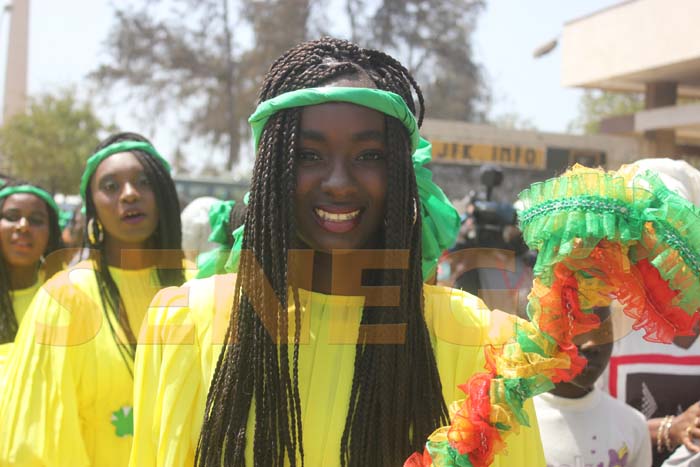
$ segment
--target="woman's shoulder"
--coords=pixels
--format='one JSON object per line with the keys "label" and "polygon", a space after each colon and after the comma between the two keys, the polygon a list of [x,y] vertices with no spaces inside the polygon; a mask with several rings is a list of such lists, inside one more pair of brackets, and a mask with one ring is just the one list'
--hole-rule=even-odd
{"label": "woman's shoulder", "polygon": [[216,275],[201,279],[191,279],[181,286],[164,288],[157,293],[151,303],[149,314],[152,320],[165,324],[174,324],[186,321],[199,325],[209,322],[213,316],[219,312],[230,311],[232,304],[236,278],[236,274],[225,274],[223,275]]}
{"label": "woman's shoulder", "polygon": [[490,310],[480,298],[462,290],[425,284],[424,289],[424,313],[429,332],[435,337],[440,340],[462,345],[472,345],[477,342],[486,343],[501,344],[511,338],[517,317],[498,310]]}

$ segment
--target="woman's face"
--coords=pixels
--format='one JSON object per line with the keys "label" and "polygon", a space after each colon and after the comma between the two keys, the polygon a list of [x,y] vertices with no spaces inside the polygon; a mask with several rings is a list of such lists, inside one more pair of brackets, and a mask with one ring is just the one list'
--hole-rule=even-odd
{"label": "woman's face", "polygon": [[369,108],[347,103],[326,103],[318,105],[304,107],[301,113],[300,138],[296,164],[296,181],[295,212],[299,239],[309,247],[317,251],[328,252],[335,249],[359,249],[378,246],[383,223],[386,203],[387,159],[385,120],[383,114]]}
{"label": "woman's face", "polygon": [[0,245],[3,257],[10,267],[27,267],[36,265],[47,248],[50,233],[48,208],[45,202],[40,198],[32,194],[24,193],[19,193],[8,196],[5,200],[1,210],[0,221]]}
{"label": "woman's face", "polygon": [[111,247],[124,248],[144,248],[146,243],[156,230],[159,219],[154,193],[143,167],[134,154],[127,152],[115,154],[107,158],[98,166],[92,179],[90,188],[98,218],[103,226],[105,234],[105,241],[109,243]]}

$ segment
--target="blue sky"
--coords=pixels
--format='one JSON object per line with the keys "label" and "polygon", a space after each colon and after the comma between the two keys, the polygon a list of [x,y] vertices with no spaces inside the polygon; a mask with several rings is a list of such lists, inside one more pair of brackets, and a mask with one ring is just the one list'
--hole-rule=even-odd
{"label": "blue sky", "polygon": [[[580,90],[562,88],[560,82],[560,48],[539,59],[532,58],[532,50],[559,35],[565,22],[619,2],[618,0],[487,0],[487,7],[481,16],[473,39],[476,60],[483,66],[493,94],[492,117],[507,113],[516,113],[532,122],[541,131],[564,132],[568,123],[576,116]],[[112,12],[109,0],[31,0],[29,94],[49,92],[65,86],[75,86],[79,89],[87,89],[83,78],[104,58],[102,45],[110,28]],[[120,126],[133,126],[134,122],[126,111],[103,108],[103,116],[114,121]],[[0,69],[4,70],[9,25],[6,14],[0,24]],[[4,85],[4,72],[0,77],[0,94]],[[9,1],[0,0],[0,7]]]}

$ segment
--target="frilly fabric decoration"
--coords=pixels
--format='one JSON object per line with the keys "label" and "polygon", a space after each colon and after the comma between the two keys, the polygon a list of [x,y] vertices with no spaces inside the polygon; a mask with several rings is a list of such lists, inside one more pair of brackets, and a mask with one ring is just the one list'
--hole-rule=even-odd
{"label": "frilly fabric decoration", "polygon": [[486,347],[486,372],[473,375],[467,383],[460,386],[467,398],[451,407],[451,425],[437,430],[430,436],[423,453],[415,453],[405,462],[404,467],[452,466],[486,467],[492,463],[495,455],[505,448],[507,436],[530,423],[522,406],[527,399],[551,389],[554,383],[570,381],[585,368],[586,360],[579,355],[573,340],[575,336],[597,328],[601,324],[593,308],[608,306],[614,298],[621,303],[626,314],[634,319],[634,328],[644,330],[647,341],[670,343],[675,336],[691,334],[700,314],[700,209],[666,187],[657,175],[630,164],[613,173],[577,165],[562,176],[532,186],[519,195],[523,206],[518,215],[524,238],[529,247],[539,251],[527,310],[531,321],[515,320],[512,338],[508,342]]}

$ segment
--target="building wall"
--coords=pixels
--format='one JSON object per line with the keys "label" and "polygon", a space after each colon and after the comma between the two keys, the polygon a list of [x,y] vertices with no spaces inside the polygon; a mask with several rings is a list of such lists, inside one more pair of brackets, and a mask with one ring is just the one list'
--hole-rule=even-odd
{"label": "building wall", "polygon": [[568,87],[603,87],[610,89],[643,91],[643,82],[662,81],[679,81],[682,88],[687,75],[689,86],[697,86],[696,76],[700,61],[700,37],[697,33],[697,21],[700,16],[700,3],[696,0],[634,0],[624,2],[567,23],[564,28],[561,40],[562,48],[562,85]]}
{"label": "building wall", "polygon": [[562,173],[572,164],[578,162],[588,166],[601,165],[609,169],[616,169],[622,164],[631,162],[643,156],[641,148],[642,142],[640,138],[597,135],[575,135],[501,129],[491,126],[440,120],[425,120],[421,134],[433,143],[433,161],[430,166],[436,180],[451,200],[459,200],[468,195],[470,191],[482,189],[479,168],[486,163],[499,165],[503,169],[504,180],[501,186],[494,189],[493,198],[498,201],[513,202],[518,193],[534,182],[545,180]]}

